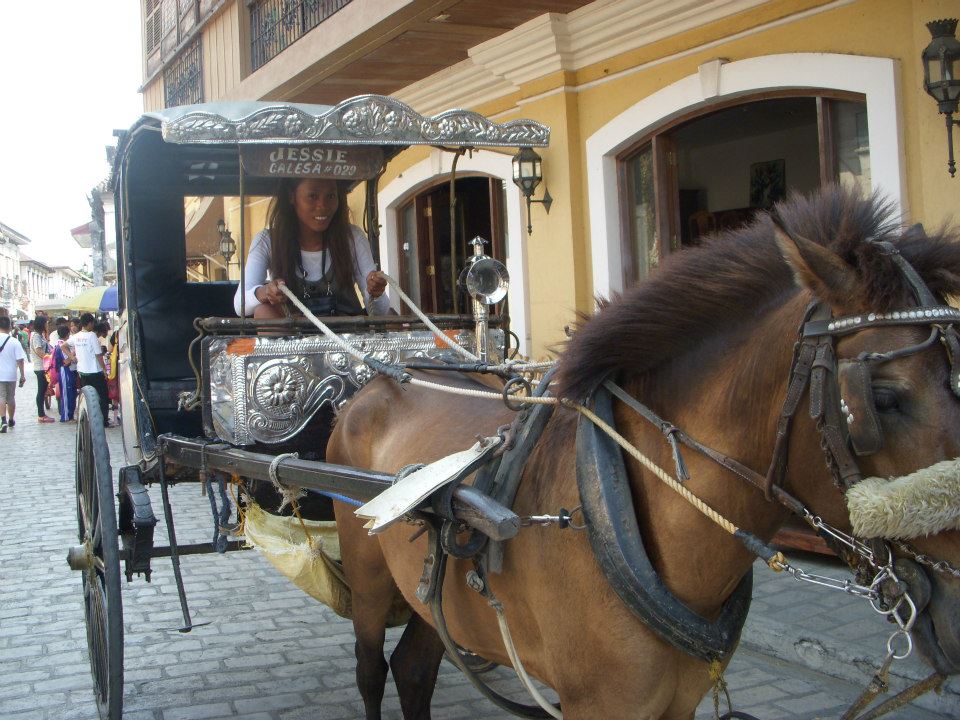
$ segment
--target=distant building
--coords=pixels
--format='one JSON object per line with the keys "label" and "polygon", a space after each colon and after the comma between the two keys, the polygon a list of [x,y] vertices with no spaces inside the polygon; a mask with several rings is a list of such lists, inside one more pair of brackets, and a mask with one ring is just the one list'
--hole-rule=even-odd
{"label": "distant building", "polygon": [[21,279],[21,254],[20,247],[29,244],[30,240],[3,223],[0,223],[0,314],[15,318],[28,318],[28,308],[23,305],[22,300],[24,294]]}
{"label": "distant building", "polygon": [[66,303],[91,284],[87,278],[75,270],[66,266],[51,266],[23,255],[20,261],[20,272],[22,279],[22,294],[20,302],[24,310],[24,317],[33,317],[38,309],[50,313],[65,313]]}

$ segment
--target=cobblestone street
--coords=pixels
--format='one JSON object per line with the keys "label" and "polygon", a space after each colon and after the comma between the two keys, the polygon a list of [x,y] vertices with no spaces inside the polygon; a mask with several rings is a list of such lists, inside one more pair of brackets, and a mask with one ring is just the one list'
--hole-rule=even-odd
{"label": "cobblestone street", "polygon": [[[129,720],[194,720],[226,718],[249,720],[330,720],[362,718],[362,706],[354,682],[353,635],[351,625],[295,588],[254,551],[186,557],[182,564],[194,622],[210,622],[186,635],[175,632],[182,619],[169,560],[155,558],[153,581],[124,584],[125,658],[124,719]],[[75,424],[39,425],[33,415],[33,375],[18,393],[19,409],[16,428],[0,438],[5,460],[0,478],[0,496],[4,499],[0,533],[0,720],[93,720],[97,717],[88,662],[79,577],[67,567],[66,548],[77,542],[73,455]],[[766,614],[745,630],[744,648],[735,656],[727,675],[735,707],[765,719],[837,717],[861,689],[856,685],[812,669],[756,652],[761,642],[748,643],[751,627],[762,627]],[[508,718],[481,697],[450,664],[444,663],[433,705],[435,718]],[[207,541],[211,525],[208,503],[194,484],[172,489],[180,543]],[[790,579],[758,577],[755,612],[773,612],[787,603],[795,584]],[[930,720],[954,716],[934,699],[930,710],[909,708],[892,717]],[[108,429],[114,472],[122,460],[120,429]],[[401,718],[394,687],[388,680],[384,718]],[[858,615],[844,613],[842,620],[850,634],[855,625],[874,621],[862,607]],[[496,684],[522,698],[510,673],[501,667]],[[696,718],[713,717],[709,697],[701,706]],[[155,515],[162,515],[159,492],[151,492]],[[167,544],[162,522],[155,534],[156,545]],[[824,616],[836,617],[836,608],[820,606]],[[880,645],[872,656],[879,661]]]}

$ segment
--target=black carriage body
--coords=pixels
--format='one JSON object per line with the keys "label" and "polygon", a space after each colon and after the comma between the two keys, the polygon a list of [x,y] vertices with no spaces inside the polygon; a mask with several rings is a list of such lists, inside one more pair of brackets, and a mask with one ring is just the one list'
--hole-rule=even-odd
{"label": "black carriage body", "polygon": [[[256,377],[240,388],[226,372],[259,372],[267,359],[282,366],[281,358],[300,358],[299,364],[285,366],[323,397],[297,398],[312,409],[339,405],[370,376],[353,358],[332,357],[316,330],[304,320],[282,324],[282,338],[258,337],[256,322],[235,318],[233,302],[237,281],[195,282],[188,281],[183,199],[200,196],[268,196],[274,194],[278,179],[242,172],[242,162],[254,165],[252,152],[281,146],[307,148],[346,147],[369,152],[351,183],[367,182],[367,226],[373,255],[377,256],[376,184],[387,160],[411,145],[441,145],[446,147],[545,146],[550,130],[532,121],[515,121],[499,125],[469,111],[449,111],[434,117],[421,116],[399,101],[379,96],[360,96],[333,107],[268,103],[231,103],[177,107],[146,115],[120,139],[114,170],[121,316],[119,378],[123,416],[125,466],[137,467],[146,483],[156,480],[161,452],[157,439],[164,434],[229,442],[238,446],[269,446],[291,441],[310,421],[301,417],[283,429],[277,417],[258,416]],[[336,319],[337,328],[386,361],[439,353],[416,317]],[[441,327],[463,329],[461,341],[471,342],[472,317],[438,317]],[[242,337],[252,344],[255,368],[228,350]],[[240,259],[258,229],[241,226],[237,252]],[[253,419],[269,433],[228,433],[227,426],[249,428]],[[234,406],[232,422],[218,422],[230,404]],[[509,332],[504,318],[490,324],[501,327],[500,338]],[[193,347],[201,328],[207,337]]]}
{"label": "black carriage body", "polygon": [[[273,195],[278,182],[271,172],[300,174],[304,153],[314,173],[319,159],[344,160],[332,172],[333,179],[366,180],[366,226],[375,260],[378,248],[376,184],[386,162],[411,144],[449,147],[546,146],[550,130],[527,120],[496,124],[471,111],[451,111],[427,118],[391,98],[361,95],[332,107],[266,103],[237,103],[177,107],[145,115],[120,139],[112,173],[116,208],[120,324],[118,373],[124,452],[116,512],[104,423],[93,390],[86,387],[80,398],[76,474],[80,544],[69,549],[68,562],[82,574],[88,640],[97,704],[102,720],[119,720],[122,714],[123,672],[123,624],[120,591],[120,565],[128,581],[138,575],[150,579],[152,557],[171,557],[186,632],[193,628],[180,571],[179,555],[240,549],[238,541],[227,543],[220,516],[214,523],[219,542],[178,546],[168,488],[175,481],[205,481],[212,495],[219,479],[222,501],[228,503],[222,481],[230,475],[370,499],[389,486],[391,478],[365,470],[323,463],[326,426],[322,412],[341,404],[372,375],[365,364],[334,350],[307,320],[257,321],[235,317],[233,303],[237,281],[193,282],[189,281],[184,200],[216,196],[244,197]],[[414,317],[333,318],[329,324],[382,363],[444,353]],[[474,489],[463,486],[450,501],[458,519],[496,539],[507,539],[519,530],[519,518]],[[155,517],[148,488],[160,484],[168,546],[154,547]],[[471,317],[436,317],[439,327],[462,330],[460,341],[472,342]],[[241,208],[238,246],[242,277],[246,246],[259,228],[245,228],[246,212]],[[275,463],[277,455],[307,441],[316,449],[311,457]],[[295,381],[279,396],[263,396],[285,379]],[[506,321],[490,322],[504,338],[507,333]],[[270,148],[288,148],[274,157]]]}

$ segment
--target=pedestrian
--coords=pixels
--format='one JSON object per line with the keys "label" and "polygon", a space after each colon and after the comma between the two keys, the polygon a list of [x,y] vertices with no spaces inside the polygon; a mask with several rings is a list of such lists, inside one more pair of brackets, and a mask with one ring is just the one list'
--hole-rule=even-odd
{"label": "pedestrian", "polygon": [[79,322],[82,329],[63,344],[71,354],[75,355],[79,374],[78,383],[80,388],[91,386],[96,390],[99,396],[99,403],[105,428],[110,427],[108,409],[108,390],[106,384],[106,369],[104,363],[104,359],[98,337],[93,331],[95,319],[91,312],[81,314]]}
{"label": "pedestrian", "polygon": [[18,325],[16,330],[18,339],[26,354],[29,349],[28,341],[29,343],[29,338],[25,323],[23,323]]}
{"label": "pedestrian", "polygon": [[48,381],[44,366],[44,358],[51,353],[51,347],[48,341],[46,329],[47,317],[38,315],[33,322],[33,329],[30,339],[30,356],[34,372],[36,376],[38,385],[36,399],[38,414],[38,423],[50,423],[55,422],[54,418],[47,416],[45,412],[45,404],[47,397]]}
{"label": "pedestrian", "polygon": [[[58,414],[60,413],[61,393],[59,369],[55,366],[56,350],[65,340],[69,335],[69,329],[66,318],[61,317],[53,319],[53,325],[48,319],[49,341],[51,347],[49,359],[44,366],[48,373],[49,386],[46,399],[46,408],[51,409],[51,397],[56,401]],[[61,328],[63,328],[63,336],[61,339]]]}
{"label": "pedestrian", "polygon": [[60,341],[53,350],[53,371],[57,378],[56,386],[59,391],[58,405],[61,422],[74,422],[78,390],[77,359],[68,346],[69,328],[65,325],[60,325],[57,331]]}
{"label": "pedestrian", "polygon": [[0,319],[0,351],[0,433],[6,433],[9,427],[15,427],[15,394],[17,386],[17,373],[19,369],[19,386],[22,387],[25,382],[25,376],[24,363],[26,356],[20,343],[10,335],[11,325],[10,318],[3,315]]}

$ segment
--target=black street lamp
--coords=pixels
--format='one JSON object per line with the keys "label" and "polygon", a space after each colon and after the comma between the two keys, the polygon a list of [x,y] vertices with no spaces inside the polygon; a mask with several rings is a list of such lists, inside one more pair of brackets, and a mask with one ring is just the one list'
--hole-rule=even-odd
{"label": "black street lamp", "polygon": [[223,257],[228,268],[231,260],[236,251],[236,243],[232,237],[230,231],[226,229],[225,221],[221,218],[216,225],[220,236],[219,243],[219,248],[220,252]]}
{"label": "black street lamp", "polygon": [[532,148],[524,147],[512,158],[513,181],[520,189],[526,199],[528,224],[528,234],[532,234],[532,225],[530,213],[532,203],[542,203],[548,214],[553,200],[546,188],[542,199],[534,200],[532,196],[543,178],[542,169],[542,159]]}
{"label": "black street lamp", "polygon": [[922,53],[922,60],[924,68],[924,86],[927,93],[937,100],[939,113],[945,114],[948,140],[948,169],[951,177],[955,177],[956,169],[953,147],[953,124],[960,124],[960,120],[953,119],[953,114],[957,112],[960,99],[960,41],[956,39],[957,18],[949,18],[929,22],[926,25],[932,36],[932,40]]}

